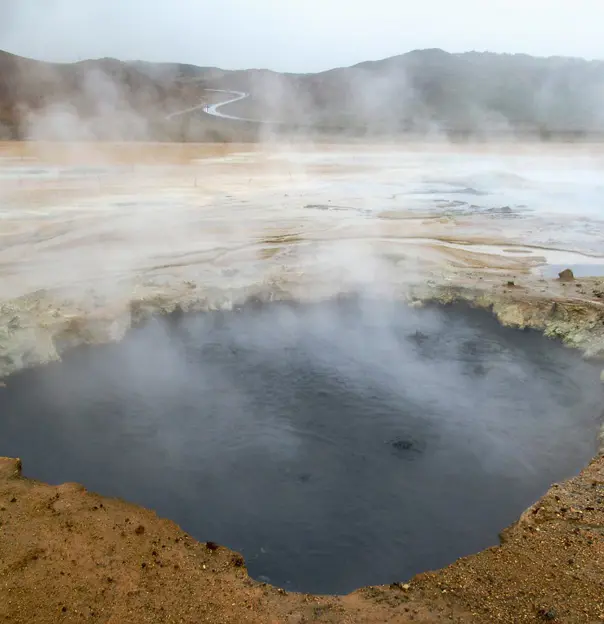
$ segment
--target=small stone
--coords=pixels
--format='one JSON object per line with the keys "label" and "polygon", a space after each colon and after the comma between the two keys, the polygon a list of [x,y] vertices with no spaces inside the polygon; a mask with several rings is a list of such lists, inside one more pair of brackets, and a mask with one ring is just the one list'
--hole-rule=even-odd
{"label": "small stone", "polygon": [[139,524],[135,530],[135,534],[137,535],[141,535],[144,534],[145,530],[144,526]]}
{"label": "small stone", "polygon": [[515,287],[515,282],[511,280],[507,281],[507,287]]}
{"label": "small stone", "polygon": [[236,567],[244,567],[245,563],[244,558],[240,555],[234,555],[232,559],[233,565]]}
{"label": "small stone", "polygon": [[564,270],[558,274],[559,276],[560,281],[568,282],[569,281],[573,281],[574,279],[574,275],[571,269],[566,269]]}
{"label": "small stone", "polygon": [[539,609],[538,614],[543,620],[548,621],[554,621],[557,617],[557,613],[556,609],[552,608],[541,608],[543,609]]}

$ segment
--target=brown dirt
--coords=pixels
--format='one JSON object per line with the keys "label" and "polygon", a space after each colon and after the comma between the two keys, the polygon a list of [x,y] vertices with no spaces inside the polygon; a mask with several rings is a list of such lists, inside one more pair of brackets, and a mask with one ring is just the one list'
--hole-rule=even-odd
{"label": "brown dirt", "polygon": [[24,479],[19,460],[0,459],[0,620],[20,624],[91,621],[105,623],[196,622],[245,622],[301,624],[307,622],[343,623],[414,622],[546,622],[589,623],[604,622],[604,458],[598,458],[577,477],[554,487],[502,535],[502,545],[460,560],[448,568],[385,587],[369,587],[343,597],[319,597],[287,592],[249,579],[242,556],[218,545],[198,543],[171,521],[160,519],[152,512],[116,499],[103,498],[75,484],[52,486]]}

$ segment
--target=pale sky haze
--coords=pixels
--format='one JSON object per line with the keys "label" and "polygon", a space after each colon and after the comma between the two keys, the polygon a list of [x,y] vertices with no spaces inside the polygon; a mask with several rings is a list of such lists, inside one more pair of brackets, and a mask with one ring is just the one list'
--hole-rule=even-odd
{"label": "pale sky haze", "polygon": [[253,67],[296,72],[312,72],[396,55],[418,48],[441,48],[450,52],[481,51],[524,53],[541,56],[557,55],[604,59],[604,0],[351,0],[0,0],[0,49],[45,60],[64,61],[109,56],[126,60],[173,61],[232,69]]}

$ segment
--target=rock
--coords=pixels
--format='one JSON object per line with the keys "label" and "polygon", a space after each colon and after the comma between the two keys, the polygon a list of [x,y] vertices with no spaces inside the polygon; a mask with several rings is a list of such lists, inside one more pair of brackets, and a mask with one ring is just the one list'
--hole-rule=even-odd
{"label": "rock", "polygon": [[556,609],[552,608],[542,608],[538,610],[538,614],[543,620],[548,621],[554,621],[557,617],[557,613]]}
{"label": "rock", "polygon": [[21,460],[17,458],[0,457],[0,480],[5,479],[7,480],[20,477],[22,468],[21,465]]}
{"label": "rock", "polygon": [[559,277],[560,281],[564,281],[566,282],[575,280],[574,279],[574,275],[571,269],[566,269],[559,273]]}
{"label": "rock", "polygon": [[240,555],[239,554],[235,554],[232,558],[232,562],[235,567],[245,567],[245,562],[244,558]]}

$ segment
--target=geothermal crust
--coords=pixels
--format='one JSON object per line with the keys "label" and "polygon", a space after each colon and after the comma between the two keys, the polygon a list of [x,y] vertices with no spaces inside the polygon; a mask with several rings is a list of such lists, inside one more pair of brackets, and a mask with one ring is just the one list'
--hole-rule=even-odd
{"label": "geothermal crust", "polygon": [[[272,282],[213,289],[200,286],[191,281],[174,281],[163,284],[150,282],[134,285],[128,297],[106,299],[94,294],[78,299],[62,299],[52,292],[39,291],[0,304],[0,379],[23,368],[58,360],[63,350],[82,344],[99,344],[121,340],[129,328],[159,314],[169,314],[176,310],[190,312],[234,308],[251,300],[262,301],[293,300],[305,303],[355,292],[336,288],[335,282],[321,281],[321,275],[301,274],[294,277],[286,276]],[[510,275],[500,272],[493,276],[480,271],[466,272],[459,271],[439,283],[433,280],[393,283],[374,291],[368,290],[368,295],[395,297],[415,306],[430,302],[445,304],[461,302],[492,311],[502,325],[523,329],[534,329],[582,351],[586,357],[604,359],[604,278],[577,278],[570,283],[539,279],[532,275]]]}

